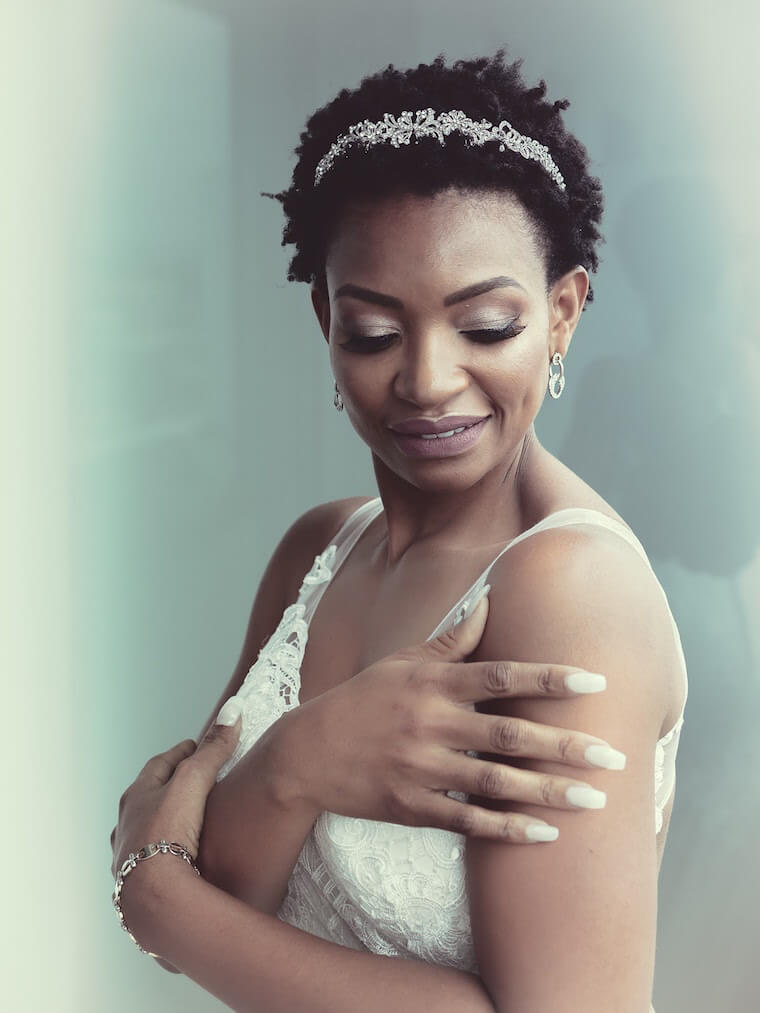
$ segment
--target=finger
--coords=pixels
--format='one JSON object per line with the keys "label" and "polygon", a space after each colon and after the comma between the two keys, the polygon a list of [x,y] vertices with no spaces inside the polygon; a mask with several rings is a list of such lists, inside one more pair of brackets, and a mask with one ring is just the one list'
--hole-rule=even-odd
{"label": "finger", "polygon": [[606,679],[603,675],[587,672],[571,666],[502,660],[498,661],[470,662],[447,665],[441,674],[441,687],[452,700],[470,703],[512,697],[562,698],[603,691],[606,687]]}
{"label": "finger", "polygon": [[583,782],[558,775],[539,773],[506,764],[481,760],[463,756],[441,766],[440,776],[441,786],[482,798],[539,805],[562,810],[589,809],[602,809],[606,803],[606,794]]}
{"label": "finger", "polygon": [[197,747],[193,739],[186,739],[168,750],[156,755],[147,761],[138,775],[138,778],[147,778],[162,784],[166,783],[171,777],[178,764],[193,753]]}
{"label": "finger", "polygon": [[418,661],[453,662],[466,658],[476,649],[485,629],[489,605],[487,594],[491,585],[487,585],[480,593],[484,596],[464,606],[469,610],[467,616],[448,630],[431,640],[419,645],[397,652],[397,657]]}
{"label": "finger", "polygon": [[624,770],[627,757],[604,740],[589,734],[542,724],[515,717],[485,714],[458,708],[452,716],[453,722],[449,729],[448,738],[443,744],[459,750],[474,750],[478,752],[559,762],[580,767],[614,770]]}
{"label": "finger", "polygon": [[194,753],[183,765],[185,774],[191,774],[196,787],[208,793],[214,785],[220,769],[232,755],[238,742],[242,723],[242,703],[238,697],[233,696],[223,705],[214,723],[210,725]]}
{"label": "finger", "polygon": [[526,844],[555,840],[559,833],[559,829],[526,814],[495,811],[453,799],[444,794],[435,792],[425,812],[430,819],[429,825],[471,837],[494,839],[507,843]]}

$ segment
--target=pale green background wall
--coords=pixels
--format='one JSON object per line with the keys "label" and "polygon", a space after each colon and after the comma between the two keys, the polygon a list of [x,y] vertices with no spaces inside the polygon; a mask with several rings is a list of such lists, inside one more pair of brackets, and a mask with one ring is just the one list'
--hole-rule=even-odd
{"label": "pale green background wall", "polygon": [[494,2],[323,0],[316,4],[221,0],[40,0],[3,6],[4,123],[2,265],[3,635],[6,694],[6,793],[11,805],[2,858],[7,883],[2,925],[9,1010],[206,1011],[222,1007],[190,982],[161,972],[120,934],[110,903],[109,844],[118,797],[148,756],[199,730],[235,663],[255,585],[276,540],[291,520],[316,501],[373,490],[368,454],[332,406],[330,374],[304,286],[287,285],[279,206],[258,194],[287,185],[293,147],[307,115],[343,87],[385,64],[489,53],[505,42],[532,78],[547,76],[552,96],[572,98],[568,121],[588,145],[606,187],[608,211],[597,295],[572,345],[563,400],[546,404],[537,426],[545,443],[600,491],[630,521],[649,550],[680,624],[691,675],[691,696],[679,760],[679,791],[662,874],[656,1005],[659,1013],[745,1013],[760,988],[756,966],[760,686],[758,507],[757,165],[753,50],[758,21],[749,2],[706,3]]}

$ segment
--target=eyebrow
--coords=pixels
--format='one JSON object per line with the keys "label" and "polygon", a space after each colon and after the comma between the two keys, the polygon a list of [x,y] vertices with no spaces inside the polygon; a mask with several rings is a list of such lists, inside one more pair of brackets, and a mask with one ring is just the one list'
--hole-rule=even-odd
{"label": "eyebrow", "polygon": [[[498,288],[515,287],[525,290],[515,279],[505,276],[499,276],[474,284],[450,294],[444,298],[443,305],[447,307],[462,302]],[[392,296],[352,284],[348,282],[336,290],[334,298],[348,296],[379,305],[396,309],[403,309],[404,305],[402,301]]]}

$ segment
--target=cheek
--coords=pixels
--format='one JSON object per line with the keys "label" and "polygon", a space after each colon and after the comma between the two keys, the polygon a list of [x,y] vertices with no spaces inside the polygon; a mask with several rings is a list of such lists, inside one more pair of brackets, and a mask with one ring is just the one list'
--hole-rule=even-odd
{"label": "cheek", "polygon": [[388,355],[366,356],[357,355],[352,357],[344,356],[336,357],[333,363],[334,374],[340,390],[360,409],[364,405],[368,406],[382,404],[386,399],[389,386],[392,385],[394,373],[396,368]]}
{"label": "cheek", "polygon": [[485,374],[483,380],[497,401],[502,400],[506,407],[516,414],[535,414],[543,401],[543,390],[548,377],[548,354],[542,345],[526,344],[523,348],[506,350],[499,365]]}
{"label": "cheek", "polygon": [[368,356],[366,359],[359,357],[349,360],[345,357],[340,357],[340,362],[336,361],[334,373],[338,387],[341,392],[348,419],[356,432],[365,440],[369,440],[386,414],[385,409],[388,399],[388,391],[392,378],[384,364]]}

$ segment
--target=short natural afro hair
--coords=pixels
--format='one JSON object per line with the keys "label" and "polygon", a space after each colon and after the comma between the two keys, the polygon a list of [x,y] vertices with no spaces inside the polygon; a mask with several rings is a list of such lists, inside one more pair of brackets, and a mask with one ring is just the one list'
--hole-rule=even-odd
{"label": "short natural afro hair", "polygon": [[[443,56],[403,72],[392,66],[364,79],[356,90],[344,90],[310,117],[296,150],[297,160],[289,190],[269,195],[281,201],[286,218],[282,243],[295,245],[287,279],[325,285],[324,265],[328,243],[345,207],[355,202],[377,201],[402,192],[426,197],[452,187],[467,191],[503,191],[515,196],[528,212],[543,248],[548,285],[579,264],[591,273],[597,269],[603,199],[600,181],[589,173],[589,158],[583,145],[566,130],[561,116],[569,101],[547,102],[545,81],[529,89],[520,75],[522,60],[507,64],[503,48],[492,57],[456,61],[448,67]],[[340,134],[361,120],[381,120],[386,112],[393,114],[430,107],[438,112],[459,109],[474,120],[509,121],[515,129],[546,146],[567,184],[564,192],[539,164],[492,142],[471,147],[459,133],[450,134],[443,145],[434,138],[423,138],[398,148],[383,143],[368,149],[356,144],[338,158],[316,188],[313,182],[316,166]],[[587,301],[594,297],[590,288]]]}

